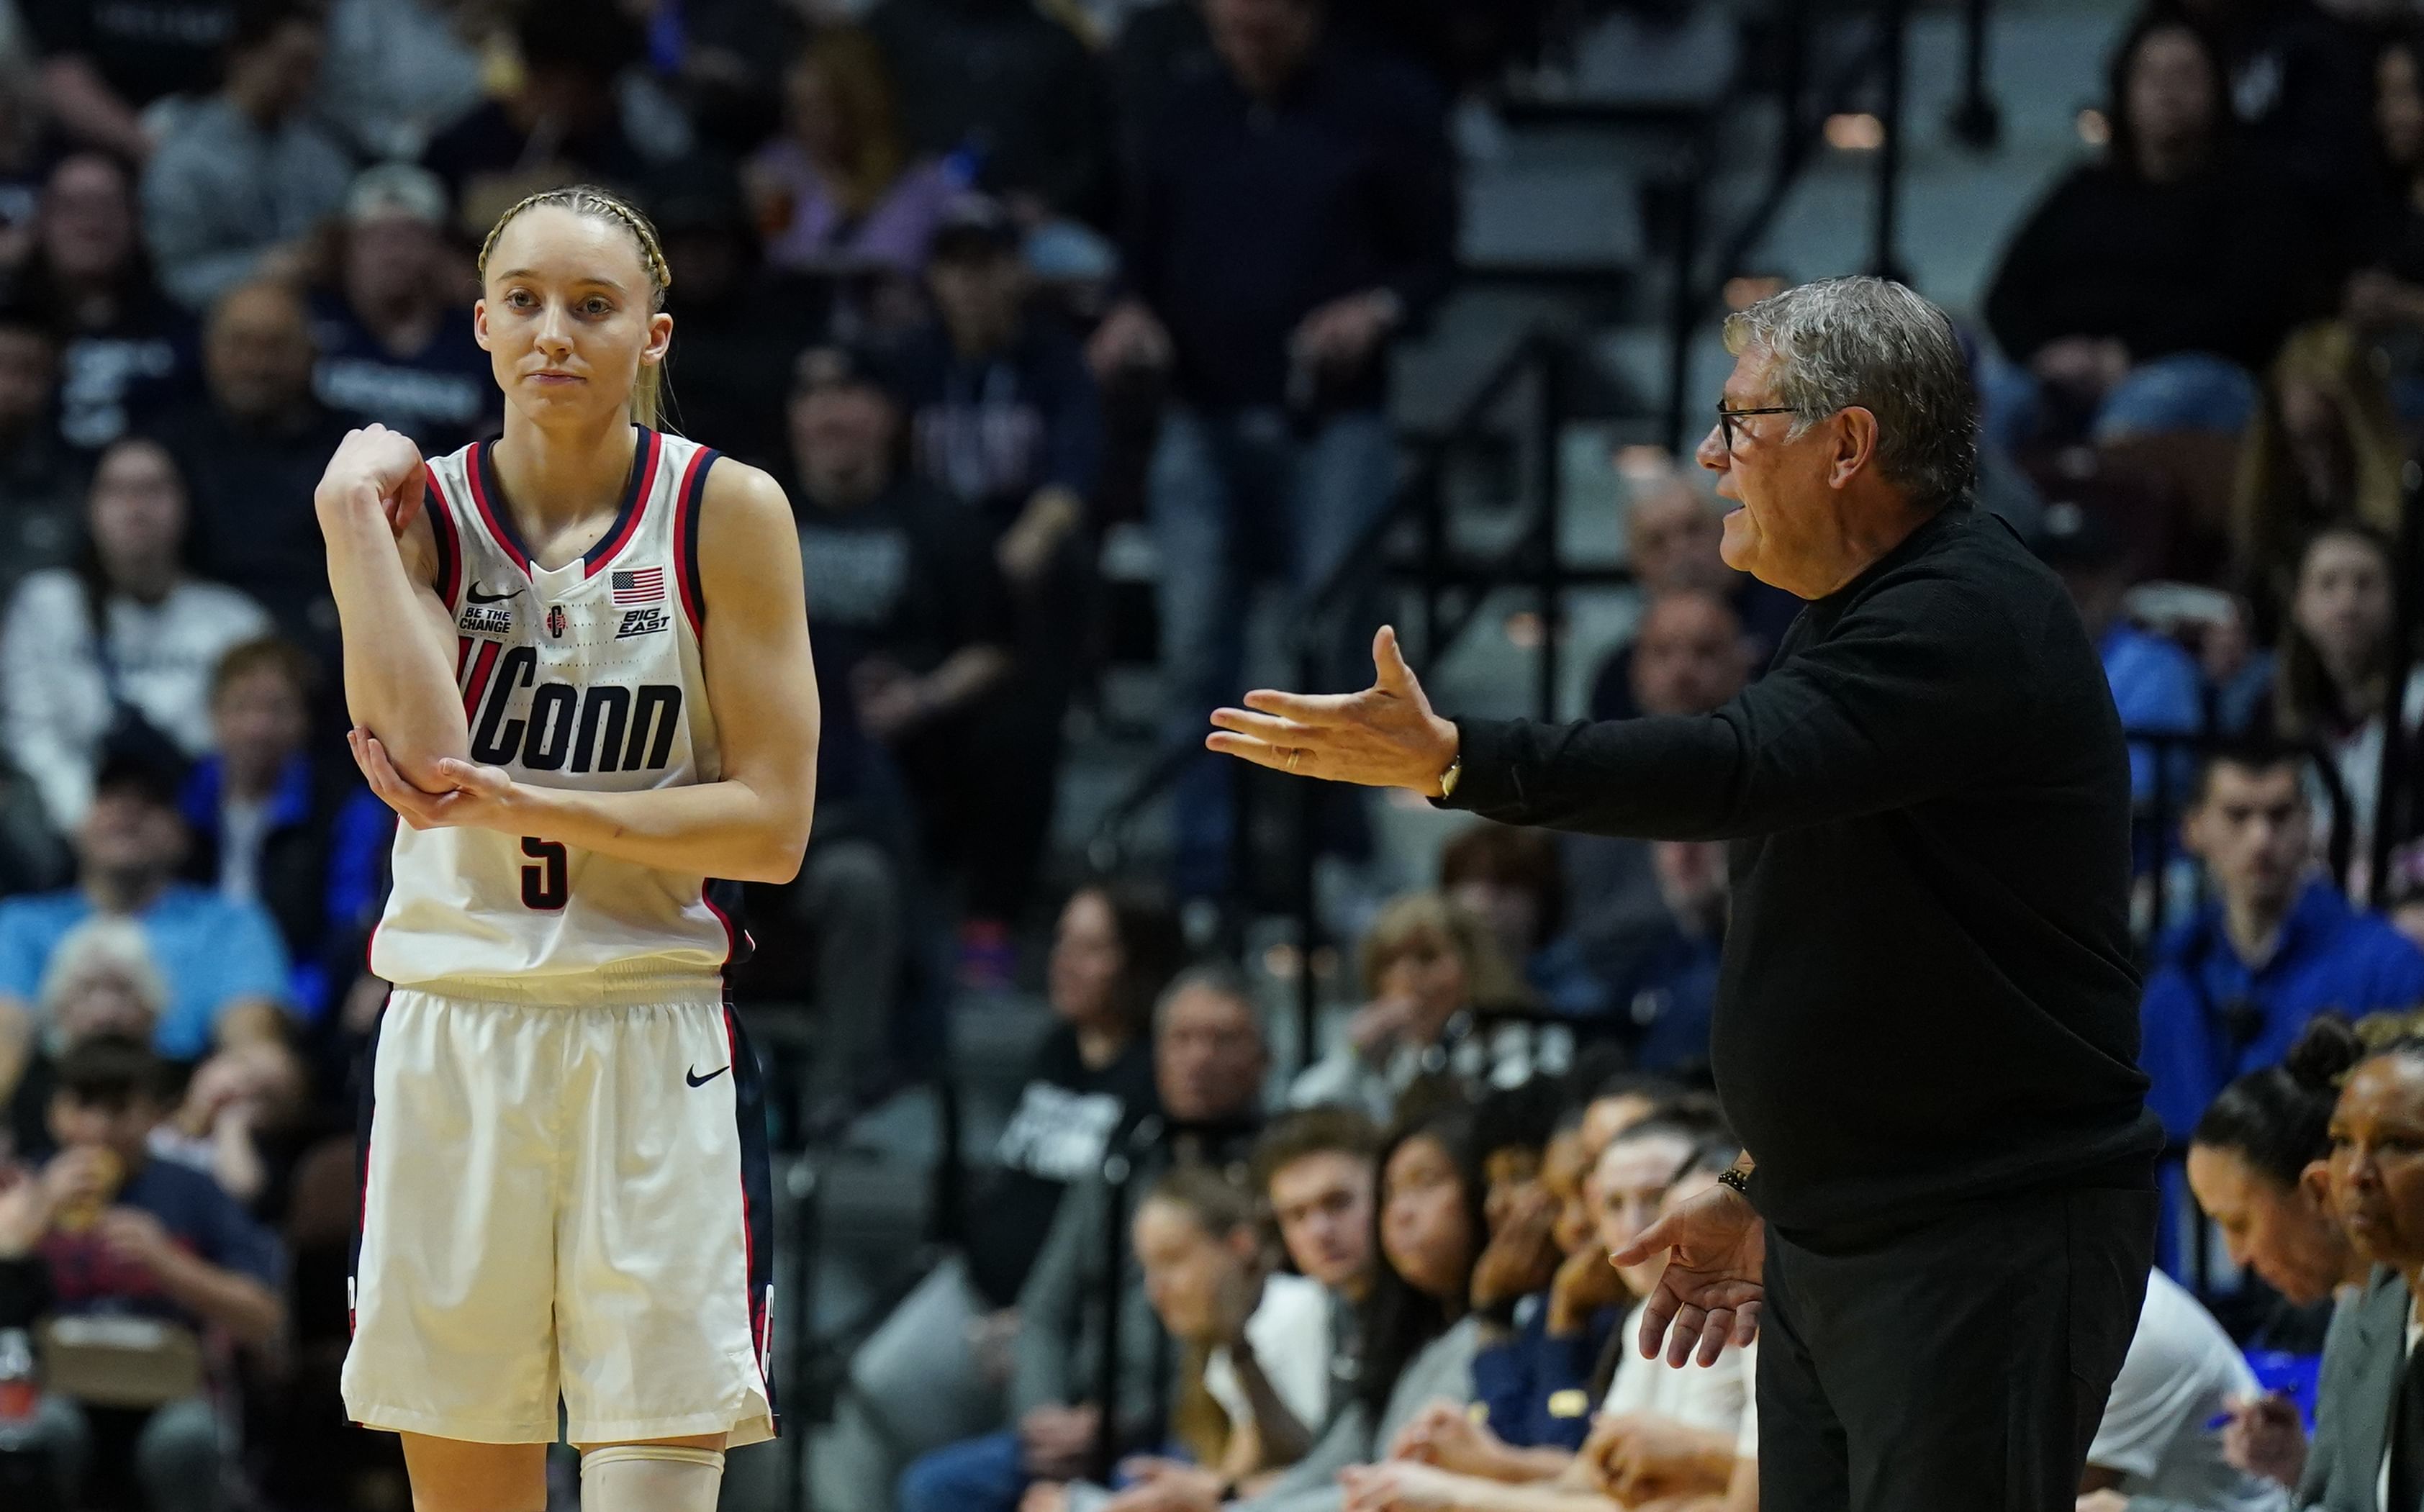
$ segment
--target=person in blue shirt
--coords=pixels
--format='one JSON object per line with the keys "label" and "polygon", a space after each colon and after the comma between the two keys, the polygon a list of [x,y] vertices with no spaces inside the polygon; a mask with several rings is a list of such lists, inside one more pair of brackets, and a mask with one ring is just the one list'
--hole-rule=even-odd
{"label": "person in blue shirt", "polygon": [[[2122,613],[2130,576],[2127,552],[2102,517],[2073,502],[2049,504],[2034,544],[2036,554],[2058,573],[2095,641],[2124,729],[2133,733],[2195,734],[2207,724],[2202,679],[2196,661],[2176,642],[2137,626]],[[2132,740],[2129,753],[2133,804],[2145,807],[2154,797],[2157,753],[2152,745]],[[2192,777],[2193,755],[2181,748],[2169,760],[2175,796]]]}
{"label": "person in blue shirt", "polygon": [[2147,1100],[2175,1141],[2186,1141],[2206,1106],[2231,1079],[2281,1060],[2313,1015],[2329,1008],[2352,1016],[2414,1007],[2424,1000],[2424,955],[2384,918],[2353,909],[2327,881],[2311,873],[2312,814],[2302,778],[2302,753],[2245,744],[2215,753],[2200,771],[2183,829],[2183,843],[2202,861],[2217,896],[2197,916],[2164,938],[2144,997],[2141,1063],[2152,1082]]}
{"label": "person in blue shirt", "polygon": [[76,885],[63,891],[0,900],[0,1090],[13,1088],[39,1021],[34,1004],[52,952],[75,926],[98,913],[132,917],[141,927],[169,986],[168,1004],[153,1034],[154,1050],[171,1059],[196,1060],[216,1046],[263,1040],[284,1042],[289,978],[287,954],[271,915],[256,902],[231,899],[175,879],[188,842],[171,778],[141,759],[120,756],[104,762],[90,808],[75,838],[79,867]]}

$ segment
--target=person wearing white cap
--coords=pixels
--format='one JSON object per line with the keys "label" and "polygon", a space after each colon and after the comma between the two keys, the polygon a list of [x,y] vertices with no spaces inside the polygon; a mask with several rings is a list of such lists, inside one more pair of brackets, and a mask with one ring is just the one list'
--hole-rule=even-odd
{"label": "person wearing white cap", "polygon": [[456,298],[459,271],[451,265],[444,230],[450,209],[442,182],[427,169],[407,164],[381,164],[359,173],[346,196],[334,289],[315,296],[311,317],[320,356],[313,387],[323,405],[376,419],[437,453],[494,433],[500,421],[499,398],[487,358],[474,340],[469,305]]}

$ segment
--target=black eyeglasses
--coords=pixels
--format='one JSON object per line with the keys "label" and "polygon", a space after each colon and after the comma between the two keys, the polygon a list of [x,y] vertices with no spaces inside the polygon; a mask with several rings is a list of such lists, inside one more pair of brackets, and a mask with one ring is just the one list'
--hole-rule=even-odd
{"label": "black eyeglasses", "polygon": [[1797,412],[1791,406],[1771,406],[1735,409],[1728,407],[1720,399],[1715,406],[1719,426],[1726,450],[1730,453],[1734,449],[1735,421],[1744,418],[1774,414],[1788,414]]}

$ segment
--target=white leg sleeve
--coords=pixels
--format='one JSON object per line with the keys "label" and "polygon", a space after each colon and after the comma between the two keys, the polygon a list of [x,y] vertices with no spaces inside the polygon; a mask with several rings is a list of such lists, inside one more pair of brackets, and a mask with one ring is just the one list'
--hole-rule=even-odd
{"label": "white leg sleeve", "polygon": [[589,1451],[582,1457],[582,1500],[583,1512],[715,1512],[725,1461],[722,1452],[673,1445],[634,1444],[604,1447]]}

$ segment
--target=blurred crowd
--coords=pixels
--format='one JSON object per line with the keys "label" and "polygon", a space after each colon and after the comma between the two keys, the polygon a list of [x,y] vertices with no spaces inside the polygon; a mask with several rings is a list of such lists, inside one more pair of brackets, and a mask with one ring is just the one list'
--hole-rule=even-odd
{"label": "blurred crowd", "polygon": [[[1749,1351],[1674,1371],[1622,1346],[1656,1267],[1606,1262],[1737,1154],[1707,1091],[1707,1034],[1729,912],[1724,847],[1457,829],[1421,886],[1353,912],[1352,999],[1286,1078],[1247,978],[1201,957],[1200,906],[1236,885],[1231,772],[1200,756],[1177,772],[1167,872],[1061,889],[1050,845],[1071,731],[1108,721],[1099,678],[1115,658],[1156,661],[1171,749],[1241,690],[1255,594],[1337,584],[1399,482],[1389,361],[1457,280],[1459,122],[1594,20],[1651,32],[1694,19],[1679,0],[19,0],[0,4],[0,1327],[33,1331],[47,1386],[33,1436],[67,1507],[400,1507],[393,1445],[343,1424],[358,1063],[385,992],[361,967],[394,825],[344,757],[334,616],[311,495],[338,437],[375,418],[439,454],[497,434],[502,402],[469,322],[479,238],[533,189],[587,180],[630,194],[661,227],[673,283],[672,424],[782,479],[797,515],[826,715],[816,835],[795,884],[752,890],[760,951],[735,989],[799,1009],[812,1048],[779,1112],[788,1144],[826,1134],[933,1060],[957,993],[1042,984],[1055,1016],[999,1141],[941,1226],[961,1240],[856,1344],[814,1474],[828,1507],[1042,1512],[1755,1505]],[[1981,494],[2064,579],[2097,640],[2132,745],[2151,1099],[2181,1151],[2159,1277],[2083,1492],[2261,1512],[2329,1457],[2275,1411],[2206,1428],[2273,1354],[2312,1363],[2335,1288],[2372,1307],[2405,1252],[2365,1226],[2383,1177],[2320,1132],[2367,1046],[2332,1024],[2424,1004],[2424,699],[2408,506],[2424,421],[2424,22],[2306,0],[2163,0],[2115,47],[2081,152],[2005,247],[1969,333],[1986,427]],[[1690,464],[1623,455],[1623,533],[1638,613],[1593,668],[1593,718],[1705,714],[1764,673],[1799,602],[1723,565],[1721,506]],[[1103,549],[1122,530],[1156,558],[1142,652]],[[2403,1049],[2368,1062],[2377,1120],[2418,1072]],[[1369,615],[1316,669],[1359,685]],[[1366,858],[1367,828],[1344,804],[1324,843]]]}

